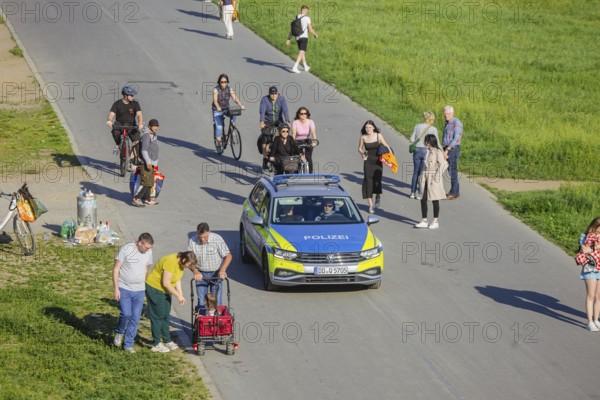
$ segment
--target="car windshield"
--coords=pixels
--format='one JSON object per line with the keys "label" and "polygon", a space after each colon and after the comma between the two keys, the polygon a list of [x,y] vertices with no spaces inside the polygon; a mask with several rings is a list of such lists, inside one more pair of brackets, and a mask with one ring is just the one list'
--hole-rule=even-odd
{"label": "car windshield", "polygon": [[275,198],[273,204],[272,223],[277,224],[341,224],[363,223],[362,218],[355,204],[349,196],[305,196],[303,197],[281,197]]}

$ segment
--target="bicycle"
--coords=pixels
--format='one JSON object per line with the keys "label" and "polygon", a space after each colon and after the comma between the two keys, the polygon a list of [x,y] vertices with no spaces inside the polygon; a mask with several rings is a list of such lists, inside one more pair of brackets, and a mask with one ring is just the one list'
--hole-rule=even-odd
{"label": "bicycle", "polygon": [[216,125],[213,118],[213,133],[215,146],[217,153],[222,154],[229,144],[231,146],[232,154],[235,160],[240,160],[242,149],[242,142],[240,133],[234,122],[231,118],[235,116],[239,116],[243,113],[241,108],[228,108],[223,112],[224,122],[227,115],[229,118],[229,124],[228,131],[223,133],[222,141],[218,142],[216,134]]}
{"label": "bicycle", "polygon": [[309,163],[306,157],[305,150],[309,147],[313,148],[319,145],[319,141],[316,139],[306,139],[303,144],[298,144],[299,149],[300,148],[302,156],[300,160],[300,165],[298,171],[299,174],[309,174]]}
{"label": "bicycle", "polygon": [[26,255],[32,255],[35,251],[36,243],[29,224],[28,222],[21,219],[17,209],[17,193],[13,193],[11,194],[0,191],[0,196],[10,202],[8,212],[0,224],[0,231],[12,218],[13,222],[13,230],[20,246]]}
{"label": "bicycle", "polygon": [[137,129],[137,126],[127,125],[122,125],[116,122],[113,126],[114,129],[122,130],[121,137],[121,142],[118,147],[119,167],[120,176],[124,177],[130,165],[130,159],[138,156],[135,150],[135,145],[138,143],[131,143],[128,139],[129,136],[128,133],[129,130]]}
{"label": "bicycle", "polygon": [[[267,154],[271,153],[270,152],[270,147],[273,143],[274,139],[278,134],[278,125],[271,123],[265,123],[265,127],[261,129],[261,135],[263,135],[267,138],[267,142],[265,143],[267,147]],[[269,173],[274,173],[274,168],[273,164],[267,157],[267,161],[266,161]],[[260,147],[263,145],[259,143],[259,151],[262,155],[262,148]]]}

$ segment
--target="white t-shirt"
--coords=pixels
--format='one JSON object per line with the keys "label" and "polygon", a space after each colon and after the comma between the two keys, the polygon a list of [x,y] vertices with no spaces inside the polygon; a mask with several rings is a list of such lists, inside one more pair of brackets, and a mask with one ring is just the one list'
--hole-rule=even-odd
{"label": "white t-shirt", "polygon": [[308,25],[311,24],[311,20],[309,16],[307,15],[303,17],[303,14],[299,14],[296,18],[300,18],[302,17],[301,21],[303,32],[301,35],[296,37],[296,40],[302,38],[308,38],[309,31],[308,30]]}
{"label": "white t-shirt", "polygon": [[128,243],[123,245],[114,259],[122,262],[119,275],[119,287],[131,291],[145,291],[145,285],[147,266],[152,264],[152,249],[148,250],[145,254],[139,251],[136,243]]}

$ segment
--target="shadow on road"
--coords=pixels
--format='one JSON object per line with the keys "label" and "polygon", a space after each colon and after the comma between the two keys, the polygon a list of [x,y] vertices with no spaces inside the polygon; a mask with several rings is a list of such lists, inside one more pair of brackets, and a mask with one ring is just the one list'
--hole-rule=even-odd
{"label": "shadow on road", "polygon": [[554,318],[560,321],[572,324],[578,326],[583,326],[583,322],[562,314],[568,314],[583,319],[587,318],[583,312],[561,304],[559,300],[553,297],[533,291],[523,291],[492,286],[476,286],[475,288],[479,293],[488,297],[499,303],[531,311]]}
{"label": "shadow on road", "polygon": [[245,197],[234,194],[221,190],[208,187],[199,187],[213,197],[215,200],[222,201],[227,201],[234,204],[242,205],[245,199]]}
{"label": "shadow on road", "polygon": [[[177,9],[175,10],[179,12],[193,17],[197,17],[203,19],[208,19],[217,20],[218,22],[219,18],[218,15],[215,15],[203,12],[194,11],[190,10]],[[214,11],[218,10],[217,9],[216,5],[214,5]]]}
{"label": "shadow on road", "polygon": [[193,33],[200,34],[217,38],[221,38],[221,39],[225,40],[225,39],[224,35],[212,32],[210,32],[198,30],[186,28],[178,28],[184,31]]}
{"label": "shadow on road", "polygon": [[245,62],[261,66],[269,66],[279,68],[287,72],[291,70],[289,66],[287,66],[282,63],[276,63],[268,61],[260,60],[255,59],[250,57],[242,57],[247,61]]}

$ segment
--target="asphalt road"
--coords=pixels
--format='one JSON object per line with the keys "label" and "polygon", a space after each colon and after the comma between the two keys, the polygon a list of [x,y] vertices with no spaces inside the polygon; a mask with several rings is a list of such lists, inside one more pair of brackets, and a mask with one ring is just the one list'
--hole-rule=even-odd
{"label": "asphalt road", "polygon": [[[186,249],[188,237],[202,220],[223,236],[235,255],[231,268],[232,304],[236,312],[239,349],[233,358],[209,349],[202,360],[224,399],[362,399],[366,398],[447,399],[552,399],[597,398],[595,375],[600,357],[599,335],[584,330],[584,288],[572,259],[500,208],[486,191],[463,178],[460,200],[441,203],[440,230],[433,231],[412,229],[420,217],[419,202],[408,199],[410,163],[406,142],[380,120],[310,74],[290,74],[291,60],[237,23],[235,41],[224,40],[224,27],[216,18],[213,6],[197,1],[176,0],[57,2],[41,0],[31,4],[3,1],[1,5],[43,80],[43,92],[58,104],[80,153],[96,176],[92,179],[95,191],[110,199],[116,211],[111,217],[130,239],[145,230],[155,235],[155,258]],[[378,291],[347,288],[302,288],[273,293],[263,292],[258,267],[246,266],[239,261],[238,224],[242,203],[259,175],[255,141],[258,131],[258,101],[274,83],[290,101],[291,111],[304,104],[312,111],[321,144],[314,154],[320,172],[340,173],[345,188],[367,209],[360,197],[363,164],[356,150],[361,125],[368,119],[375,120],[402,160],[399,174],[385,173],[381,222],[372,228],[385,244],[386,266],[383,285]],[[112,139],[105,124],[106,114],[126,82],[138,85],[145,119],[156,118],[161,122],[160,167],[167,176],[159,206],[142,210],[131,206],[127,182],[116,176]],[[213,150],[209,98],[219,73],[226,71],[247,109],[238,122],[245,142],[241,161],[235,162],[229,153],[218,157]],[[189,332],[190,309],[177,306],[173,329]],[[323,46],[333,39],[321,34],[318,45]],[[464,119],[466,143],[470,135],[468,119]],[[310,57],[309,62],[317,72],[320,61]]]}

